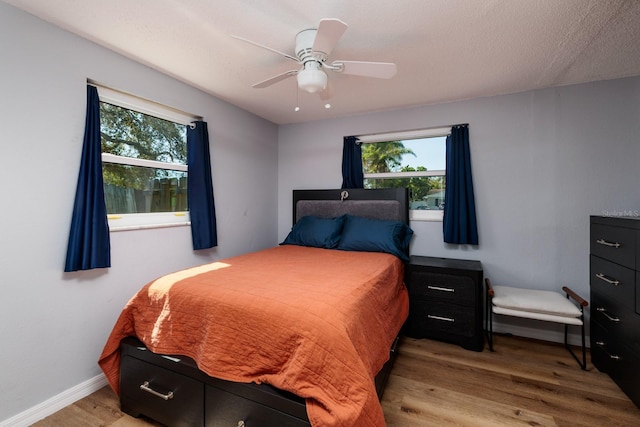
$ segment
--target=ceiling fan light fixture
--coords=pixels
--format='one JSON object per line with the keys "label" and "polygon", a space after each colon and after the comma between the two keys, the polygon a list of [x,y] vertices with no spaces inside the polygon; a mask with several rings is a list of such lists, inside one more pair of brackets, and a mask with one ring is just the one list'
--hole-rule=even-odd
{"label": "ceiling fan light fixture", "polygon": [[320,65],[314,61],[310,61],[304,64],[304,69],[297,74],[298,87],[303,90],[309,93],[315,93],[325,89],[327,84],[327,76],[325,72],[320,69]]}
{"label": "ceiling fan light fixture", "polygon": [[[388,79],[394,76],[397,70],[395,63],[338,60],[327,62],[331,53],[347,28],[347,24],[336,18],[321,19],[317,28],[311,28],[300,31],[295,38],[295,56],[280,51],[253,41],[237,36],[232,37],[275,53],[298,64],[298,68],[289,70],[252,85],[255,88],[266,88],[290,77],[297,76],[297,89],[313,94],[318,93],[321,100],[325,101],[331,98],[332,91],[328,84],[327,69],[335,73],[346,75]],[[329,104],[325,104],[325,108],[331,108]],[[300,105],[297,101],[296,107]]]}

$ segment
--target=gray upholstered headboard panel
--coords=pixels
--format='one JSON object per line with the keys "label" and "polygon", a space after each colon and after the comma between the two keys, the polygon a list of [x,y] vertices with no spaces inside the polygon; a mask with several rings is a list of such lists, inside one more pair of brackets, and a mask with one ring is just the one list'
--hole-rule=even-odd
{"label": "gray upholstered headboard panel", "polygon": [[404,216],[401,211],[401,207],[398,201],[383,200],[363,201],[356,200],[352,201],[306,200],[299,200],[297,206],[296,221],[304,216],[309,215],[320,217],[331,218],[340,216],[344,214],[348,214],[375,219],[390,219],[404,221]]}
{"label": "gray upholstered headboard panel", "polygon": [[[307,215],[330,218],[348,214],[375,219],[401,220],[408,224],[408,188],[395,188],[391,189],[372,189],[368,190],[360,189],[338,190],[293,190],[293,223]],[[348,192],[345,198],[344,191]]]}

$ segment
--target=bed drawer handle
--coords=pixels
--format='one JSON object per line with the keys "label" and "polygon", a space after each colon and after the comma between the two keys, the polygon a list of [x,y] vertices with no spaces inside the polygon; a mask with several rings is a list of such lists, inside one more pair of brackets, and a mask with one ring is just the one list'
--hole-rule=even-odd
{"label": "bed drawer handle", "polygon": [[617,280],[607,277],[605,274],[601,273],[596,273],[595,276],[601,280],[606,282],[615,286],[618,286],[620,282]]}
{"label": "bed drawer handle", "polygon": [[614,317],[610,315],[606,312],[606,309],[602,307],[598,307],[597,310],[597,311],[601,313],[609,320],[616,323],[620,322],[620,318],[618,317]]}
{"label": "bed drawer handle", "polygon": [[432,315],[427,315],[428,318],[431,319],[445,321],[451,322],[455,322],[455,319],[453,318],[444,317]]}
{"label": "bed drawer handle", "polygon": [[596,341],[596,345],[602,349],[610,358],[616,360],[620,360],[621,358],[621,357],[617,355],[613,355],[607,351],[605,347],[605,343],[601,341]]}
{"label": "bed drawer handle", "polygon": [[596,240],[597,243],[605,246],[616,248],[620,248],[621,244],[617,242],[609,242],[603,239],[600,239]]}
{"label": "bed drawer handle", "polygon": [[427,288],[431,290],[442,291],[446,292],[450,292],[455,293],[455,289],[442,287],[430,285],[428,285]]}
{"label": "bed drawer handle", "polygon": [[156,391],[151,388],[149,383],[150,382],[146,381],[144,383],[140,385],[140,389],[160,398],[161,398],[166,401],[171,400],[174,396],[174,395],[173,391],[170,391],[166,394],[161,393]]}

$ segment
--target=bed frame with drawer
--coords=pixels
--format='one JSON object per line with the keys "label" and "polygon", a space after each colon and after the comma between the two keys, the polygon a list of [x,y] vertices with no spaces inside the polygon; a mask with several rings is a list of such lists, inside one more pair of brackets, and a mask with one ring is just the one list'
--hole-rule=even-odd
{"label": "bed frame with drawer", "polygon": [[[308,419],[304,399],[266,384],[229,382],[209,376],[198,369],[194,361],[184,356],[155,354],[150,351],[136,337],[128,337],[121,342],[120,387],[120,402],[122,411],[136,417],[142,415],[169,426],[246,427],[302,427],[311,425]],[[371,190],[293,190],[293,222],[306,215],[325,217],[335,217],[346,213],[378,219],[393,219],[408,222],[408,190],[404,188]],[[398,337],[390,350],[390,357],[376,377],[376,391],[380,399],[393,364]],[[163,384],[166,388],[148,387],[151,380],[156,384]]]}

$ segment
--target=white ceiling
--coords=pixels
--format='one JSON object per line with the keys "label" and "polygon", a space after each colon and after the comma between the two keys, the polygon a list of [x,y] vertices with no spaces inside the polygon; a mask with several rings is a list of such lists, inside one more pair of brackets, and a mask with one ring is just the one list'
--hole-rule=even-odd
{"label": "white ceiling", "polygon": [[[185,82],[278,124],[292,123],[523,91],[534,89],[622,77],[640,75],[640,0],[241,0],[3,0],[8,3]],[[293,55],[295,36],[300,30],[315,27],[322,18],[339,18],[350,26],[328,59],[395,62],[399,71],[390,81],[328,73],[333,89],[332,108],[327,110],[318,96],[299,91],[300,112],[294,112],[297,93],[294,77],[263,89],[253,89],[252,84],[296,67],[294,63],[278,55],[230,37],[235,34]]]}

